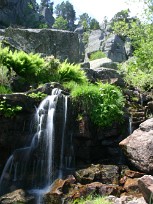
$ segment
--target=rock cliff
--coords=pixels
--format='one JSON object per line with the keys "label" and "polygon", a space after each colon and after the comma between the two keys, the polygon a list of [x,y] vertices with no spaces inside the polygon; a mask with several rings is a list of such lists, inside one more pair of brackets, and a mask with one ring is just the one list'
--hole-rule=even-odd
{"label": "rock cliff", "polygon": [[66,31],[50,29],[17,29],[9,28],[5,30],[6,31],[2,30],[1,31],[0,41],[4,42],[5,45],[9,45],[13,48],[15,48],[19,50],[23,50],[28,53],[32,52],[35,53],[39,53],[45,56],[53,55],[57,58],[63,61],[63,60],[67,59],[71,62],[79,62],[79,41],[77,33]]}

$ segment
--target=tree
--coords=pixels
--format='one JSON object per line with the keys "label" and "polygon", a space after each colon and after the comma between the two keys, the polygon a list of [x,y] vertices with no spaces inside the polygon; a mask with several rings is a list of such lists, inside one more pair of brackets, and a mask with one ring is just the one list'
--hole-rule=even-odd
{"label": "tree", "polygon": [[78,24],[83,25],[85,31],[89,30],[90,26],[91,18],[87,13],[83,13],[83,14],[79,16],[79,19]]}
{"label": "tree", "polygon": [[95,19],[93,19],[95,18],[91,19],[90,25],[90,29],[93,30],[100,29],[99,22]]}
{"label": "tree", "polygon": [[57,5],[55,9],[55,13],[57,17],[58,17],[62,16],[63,18],[63,19],[67,20],[68,24],[68,29],[70,30],[74,30],[74,22],[76,18],[76,13],[74,9],[72,4],[68,1],[64,2],[64,0],[62,3]]}
{"label": "tree", "polygon": [[[153,86],[153,57],[152,59],[153,53],[153,27],[152,23],[149,22],[151,21],[142,22],[137,18],[131,18],[131,20],[130,21],[120,20],[115,22],[114,25],[114,32],[118,34],[126,37],[127,35],[131,40],[132,44],[134,48],[133,59],[129,60],[129,62],[127,62],[122,66],[121,67],[121,71],[124,73],[127,83],[135,86],[143,90],[147,90],[152,88]],[[152,7],[149,4],[148,10],[146,10],[146,19],[151,19],[152,13],[149,12]],[[152,3],[152,0],[148,0],[146,1]]]}
{"label": "tree", "polygon": [[53,24],[53,28],[58,29],[67,30],[68,28],[68,23],[66,19],[65,19],[61,16],[60,16],[55,19],[55,23]]}
{"label": "tree", "polygon": [[83,14],[79,16],[79,20],[78,24],[79,24],[83,26],[85,31],[89,30],[90,29],[94,29],[92,30],[99,29],[100,28],[99,23],[96,19],[90,17],[87,13],[83,13]]}

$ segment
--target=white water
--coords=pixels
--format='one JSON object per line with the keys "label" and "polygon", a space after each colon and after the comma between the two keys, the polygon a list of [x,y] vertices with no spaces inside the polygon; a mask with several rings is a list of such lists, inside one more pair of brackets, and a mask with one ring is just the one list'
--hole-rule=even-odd
{"label": "white water", "polygon": [[132,124],[133,122],[132,116],[130,117],[129,118],[129,135],[132,134],[133,130]]}
{"label": "white water", "polygon": [[[54,123],[56,107],[59,94],[60,96],[61,91],[57,89],[53,89],[52,95],[45,98],[41,103],[36,111],[37,129],[36,133],[35,133],[30,146],[25,148],[18,149],[8,160],[3,171],[2,175],[0,179],[0,187],[6,182],[5,178],[9,175],[9,182],[12,178],[12,182],[20,182],[21,184],[23,177],[25,181],[28,176],[29,165],[31,170],[30,177],[31,175],[31,183],[32,189],[29,191],[35,194],[37,198],[36,203],[38,204],[42,203],[42,195],[49,190],[50,186],[55,179],[54,172]],[[62,174],[64,155],[64,141],[65,129],[67,117],[67,97],[64,97],[65,102],[64,103],[64,110],[63,125],[61,146],[60,165],[61,170],[60,174],[61,178],[63,174]],[[33,154],[34,160],[31,161],[30,155],[38,149],[38,155]],[[22,153],[23,149],[26,154],[26,158],[25,155],[22,159]],[[19,156],[19,161],[17,160]]]}
{"label": "white water", "polygon": [[64,105],[64,114],[63,123],[62,138],[61,150],[60,159],[60,163],[59,176],[57,177],[62,178],[63,176],[63,167],[64,163],[63,165],[64,159],[64,147],[65,135],[65,131],[67,116],[67,101],[68,97],[66,96],[65,95],[64,102],[65,100]]}

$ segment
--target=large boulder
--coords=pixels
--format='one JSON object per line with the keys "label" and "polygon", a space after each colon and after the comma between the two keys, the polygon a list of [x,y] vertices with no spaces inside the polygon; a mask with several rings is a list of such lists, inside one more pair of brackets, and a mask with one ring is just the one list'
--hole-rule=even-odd
{"label": "large boulder", "polygon": [[104,35],[102,31],[100,30],[95,30],[91,31],[91,32],[88,39],[88,44],[86,50],[86,55],[87,60],[90,55],[92,53],[96,51],[100,50],[101,44],[104,38]]}
{"label": "large boulder", "polygon": [[0,203],[3,204],[16,204],[14,203],[18,204],[22,203],[23,204],[32,204],[36,201],[34,201],[34,197],[28,194],[24,190],[20,189],[19,189],[17,190],[16,190],[10,193],[4,195],[0,197]]}
{"label": "large boulder", "polygon": [[147,203],[152,203],[153,201],[153,176],[149,175],[145,175],[138,180],[138,184],[139,188],[143,195]]}
{"label": "large boulder", "polygon": [[117,62],[122,62],[128,59],[127,58],[127,57],[125,49],[125,43],[118,35],[112,34],[107,38],[106,38],[105,42],[103,44],[102,49],[109,59],[110,58],[112,61]]}
{"label": "large boulder", "polygon": [[90,65],[87,69],[86,67],[83,68],[87,75],[90,81],[94,82],[98,80],[102,81],[103,82],[107,82],[113,84],[115,84],[119,86],[124,86],[124,83],[123,78],[121,74],[119,74],[117,66],[118,66],[118,63],[113,62],[111,59],[107,58],[100,58],[102,59],[98,59],[91,61],[90,60]]}
{"label": "large boulder", "polygon": [[134,166],[141,171],[148,173],[153,173],[153,147],[152,149],[153,143],[153,118],[151,118],[140,124],[139,128],[132,133],[132,134],[122,141],[119,144],[123,150],[125,154],[129,160],[133,165]]}
{"label": "large boulder", "polygon": [[82,184],[87,184],[93,182],[102,182],[104,184],[118,184],[119,176],[119,170],[118,166],[114,165],[101,165],[97,164],[99,165],[91,165],[90,167],[76,171],[75,175],[78,182],[80,182]]}
{"label": "large boulder", "polygon": [[28,53],[32,52],[35,53],[39,53],[46,56],[54,55],[54,57],[59,59],[63,61],[63,60],[67,59],[71,62],[79,62],[79,41],[77,33],[67,31],[48,29],[18,29],[8,28],[7,30],[6,28],[4,35],[4,39],[2,39],[2,43],[3,41],[5,45],[7,40],[7,45],[9,45],[13,48],[15,48],[19,50],[23,50]]}

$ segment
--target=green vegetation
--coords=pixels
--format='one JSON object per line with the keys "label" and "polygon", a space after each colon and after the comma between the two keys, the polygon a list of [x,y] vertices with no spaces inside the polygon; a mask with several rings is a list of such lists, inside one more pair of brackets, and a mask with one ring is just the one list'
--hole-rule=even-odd
{"label": "green vegetation", "polygon": [[[15,73],[31,83],[31,85],[35,83],[38,85],[46,82],[53,81],[59,82],[64,85],[65,88],[71,90],[71,94],[74,102],[79,102],[80,106],[84,113],[88,114],[91,119],[96,125],[101,126],[110,126],[113,122],[117,121],[121,121],[123,113],[122,109],[124,105],[124,100],[121,91],[116,87],[109,84],[103,84],[99,83],[96,85],[88,84],[88,80],[85,71],[81,70],[80,65],[67,62],[67,60],[61,63],[56,59],[52,56],[44,58],[41,58],[39,55],[30,53],[30,55],[22,51],[17,51],[13,52],[6,48],[2,49],[1,47],[0,51],[1,67],[6,68],[5,72],[8,73],[14,72]],[[9,116],[7,115],[13,116],[15,112],[21,110],[20,107],[12,107],[4,102],[1,102],[1,111],[4,115]],[[28,94],[29,96],[37,100],[43,99],[46,95],[40,92]],[[9,90],[5,90],[4,87],[8,87],[4,84],[1,88],[2,89],[1,93],[5,93]]]}
{"label": "green vegetation", "polygon": [[60,16],[56,18],[54,23],[53,26],[54,29],[58,29],[67,30],[68,28],[68,21],[61,16]]}
{"label": "green vegetation", "polygon": [[9,87],[2,85],[0,85],[0,94],[8,94],[12,93],[11,89]]}
{"label": "green vegetation", "polygon": [[38,93],[34,93],[28,94],[28,96],[34,99],[39,101],[44,99],[44,98],[48,95],[41,92],[36,92]]}
{"label": "green vegetation", "polygon": [[[153,57],[152,59],[153,51],[153,24],[148,21],[146,22],[141,22],[139,19],[135,18],[131,18],[131,19],[127,21],[125,17],[127,16],[124,16],[124,18],[120,18],[118,21],[114,22],[114,32],[125,38],[125,37],[129,37],[131,40],[132,45],[134,49],[133,58],[132,58],[127,62],[123,63],[120,67],[120,71],[124,74],[127,84],[132,85],[138,88],[143,91],[150,90],[153,88]],[[150,18],[152,14],[148,12],[153,7],[148,7],[148,9],[145,14],[147,19],[152,19]],[[151,3],[151,1],[147,0],[146,3]]]}
{"label": "green vegetation", "polygon": [[112,202],[108,200],[104,197],[98,196],[94,196],[90,195],[84,198],[79,198],[73,201],[74,202],[69,202],[69,204],[85,204],[89,203],[96,204],[111,204]]}
{"label": "green vegetation", "polygon": [[10,117],[11,118],[15,116],[17,112],[21,111],[22,109],[22,107],[20,106],[12,106],[12,105],[7,103],[5,100],[1,100],[0,103],[0,114],[4,115],[6,117]]}
{"label": "green vegetation", "polygon": [[[91,84],[79,85],[74,84],[70,83],[69,87],[71,87],[71,93],[73,100],[80,103],[80,107],[81,107],[85,114],[88,114],[94,124],[105,127],[106,126],[111,126],[113,122],[118,121],[118,122],[122,121],[123,112],[124,100],[123,96],[119,88],[109,84],[103,84],[99,83],[96,85]],[[67,86],[68,88],[68,83]]]}
{"label": "green vegetation", "polygon": [[76,64],[78,65],[71,64],[66,61],[64,62],[60,65],[58,72],[59,78],[59,80],[61,83],[66,82],[73,81],[79,84],[87,83],[87,78],[84,71],[80,69],[80,65]]}
{"label": "green vegetation", "polygon": [[79,20],[78,24],[83,26],[85,32],[86,31],[100,29],[99,22],[95,19],[90,17],[87,13],[83,13],[83,14],[79,16]]}
{"label": "green vegetation", "polygon": [[67,25],[67,29],[70,30],[74,30],[75,26],[74,24],[76,17],[76,13],[74,9],[72,4],[68,1],[64,2],[64,0],[61,4],[57,4],[55,8],[55,13],[57,17],[57,18],[62,17],[65,21],[66,19]]}
{"label": "green vegetation", "polygon": [[106,57],[106,54],[103,52],[99,50],[100,51],[98,51],[91,53],[90,58],[89,56],[90,61],[97,59],[104,58]]}

